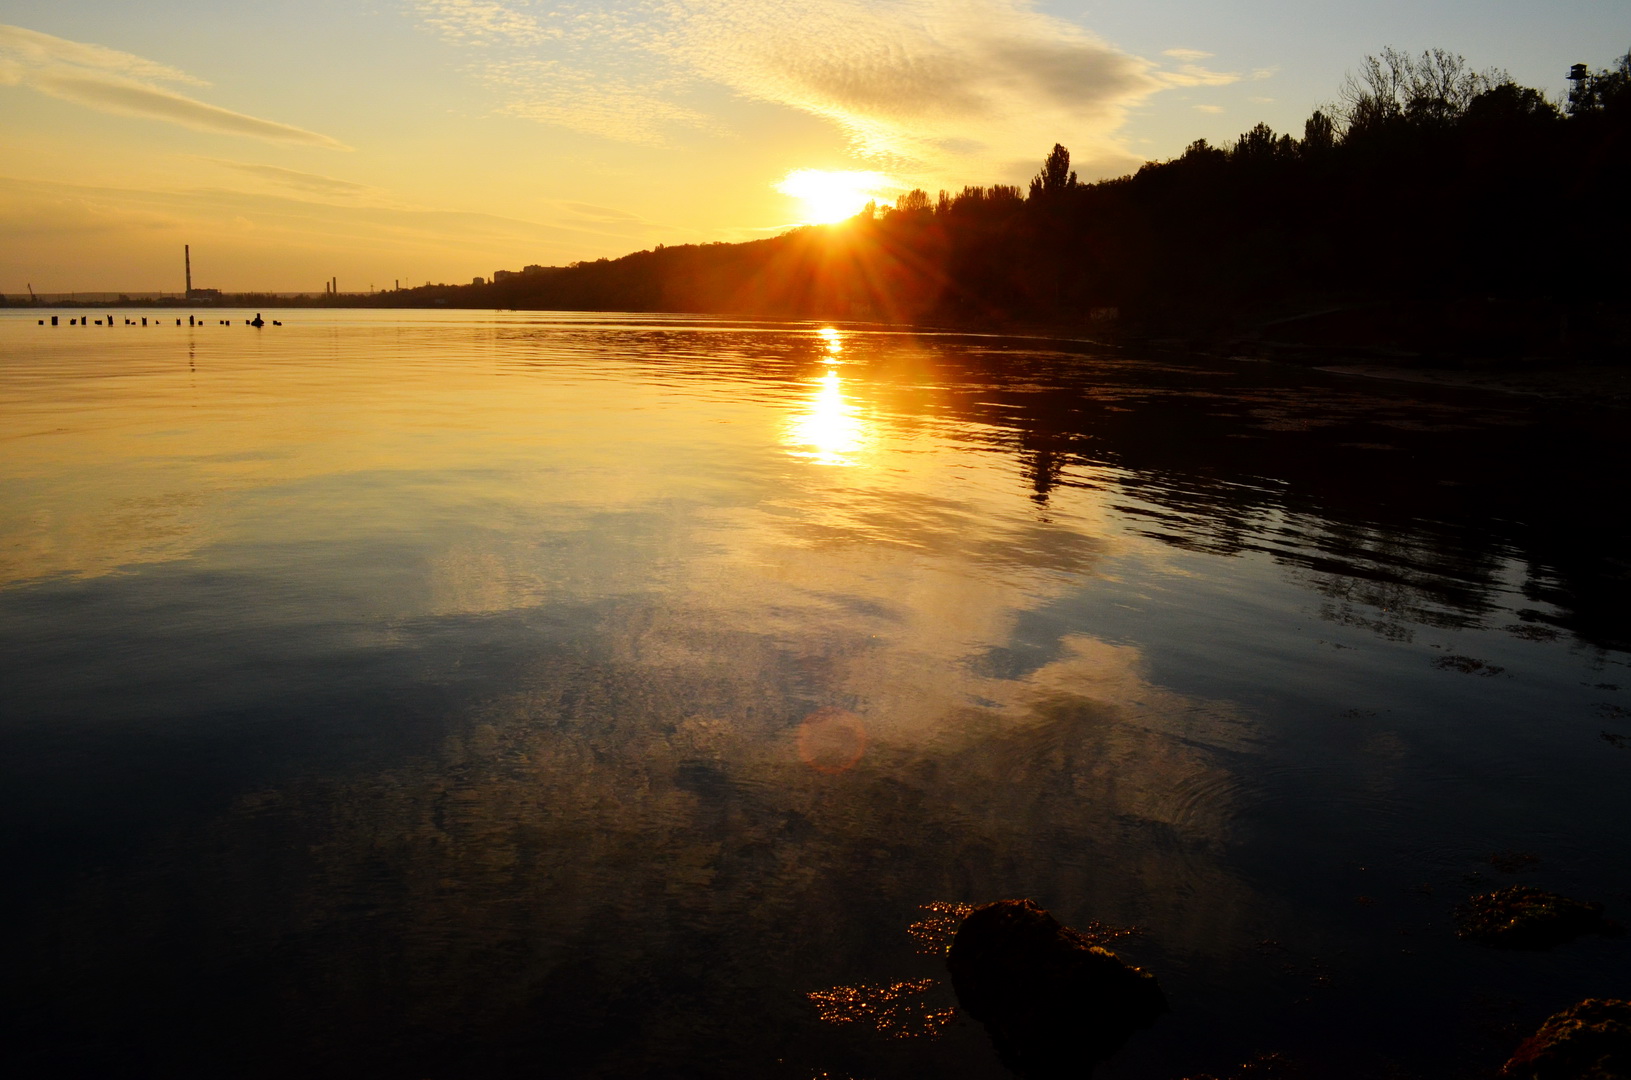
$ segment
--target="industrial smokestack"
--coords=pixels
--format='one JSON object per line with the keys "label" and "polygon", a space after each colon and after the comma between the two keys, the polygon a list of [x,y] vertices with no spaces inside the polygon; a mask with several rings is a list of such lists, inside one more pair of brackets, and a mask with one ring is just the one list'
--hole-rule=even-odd
{"label": "industrial smokestack", "polygon": [[190,266],[190,245],[184,245],[185,274],[186,282],[186,297],[190,299],[192,290]]}

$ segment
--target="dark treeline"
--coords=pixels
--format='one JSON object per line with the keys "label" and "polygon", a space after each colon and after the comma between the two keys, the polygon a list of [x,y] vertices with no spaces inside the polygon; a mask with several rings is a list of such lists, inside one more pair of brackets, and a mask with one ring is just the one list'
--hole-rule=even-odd
{"label": "dark treeline", "polygon": [[1631,53],[1602,71],[1576,67],[1568,100],[1561,105],[1497,72],[1473,72],[1462,58],[1438,49],[1412,56],[1388,48],[1350,75],[1335,104],[1312,113],[1297,136],[1259,124],[1225,147],[1198,140],[1175,160],[1148,163],[1132,175],[1095,183],[1078,183],[1064,146],[1056,146],[1027,190],[1001,185],[938,193],[909,192],[891,209],[751,243],[668,247],[558,268],[534,268],[477,286],[430,286],[381,295],[380,304],[718,313],[994,325],[1173,325],[1203,337],[1315,310],[1385,303],[1368,323],[1413,322],[1418,338],[1432,329],[1470,349],[1542,352],[1586,339],[1623,344],[1627,251],[1631,251]]}

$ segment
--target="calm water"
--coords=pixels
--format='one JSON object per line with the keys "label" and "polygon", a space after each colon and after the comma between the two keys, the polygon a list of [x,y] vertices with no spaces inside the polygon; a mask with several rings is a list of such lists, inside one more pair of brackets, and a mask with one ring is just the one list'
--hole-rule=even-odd
{"label": "calm water", "polygon": [[1584,996],[1625,994],[1628,939],[1587,938],[1542,954],[1492,952],[1455,939],[1450,907],[1471,893],[1522,881],[1631,911],[1631,688],[1623,421],[1551,414],[1525,399],[1460,396],[1258,365],[1173,365],[1082,345],[655,317],[286,311],[282,328],[36,326],[36,312],[0,315],[0,808],[6,877],[5,1054],[36,1075],[497,1077],[526,1076],[1003,1077],[980,1027],[955,1017],[940,955],[952,905],[1028,895],[1069,923],[1139,928],[1112,947],[1159,975],[1175,1008],[1100,1072],[1131,1080],[1226,1072],[1259,1051],[1302,1057],[1323,1077],[1482,1075],[1546,1015]]}

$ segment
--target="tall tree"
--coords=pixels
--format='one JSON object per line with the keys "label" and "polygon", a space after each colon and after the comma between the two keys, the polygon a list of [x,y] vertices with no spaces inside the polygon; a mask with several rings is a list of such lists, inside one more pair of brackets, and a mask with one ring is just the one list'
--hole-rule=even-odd
{"label": "tall tree", "polygon": [[1077,174],[1070,169],[1070,152],[1061,144],[1056,144],[1045,160],[1041,170],[1030,182],[1029,193],[1031,199],[1054,197],[1078,186]]}

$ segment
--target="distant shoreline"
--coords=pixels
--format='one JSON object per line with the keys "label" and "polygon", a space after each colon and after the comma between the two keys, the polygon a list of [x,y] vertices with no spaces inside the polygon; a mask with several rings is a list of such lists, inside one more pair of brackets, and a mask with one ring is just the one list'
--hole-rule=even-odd
{"label": "distant shoreline", "polygon": [[[1210,341],[1133,332],[1105,335],[1103,327],[1048,325],[971,326],[941,323],[883,324],[903,332],[962,334],[1085,344],[1121,351],[1144,351],[1169,359],[1256,361],[1302,368],[1332,375],[1516,395],[1560,405],[1631,409],[1631,367],[1612,354],[1592,363],[1544,356],[1480,358],[1469,356],[1434,356],[1430,348],[1379,349],[1371,345],[1326,343],[1314,346],[1231,338]],[[5,302],[0,310],[9,313],[58,310],[159,310],[181,314],[216,313],[254,308],[324,312],[365,311],[487,311],[523,314],[614,314],[812,322],[824,321],[818,317],[784,317],[735,313],[632,311],[567,311],[554,309],[472,308],[449,305],[388,306],[377,303],[325,302],[255,295],[204,302],[173,299],[56,302],[31,305]]]}

